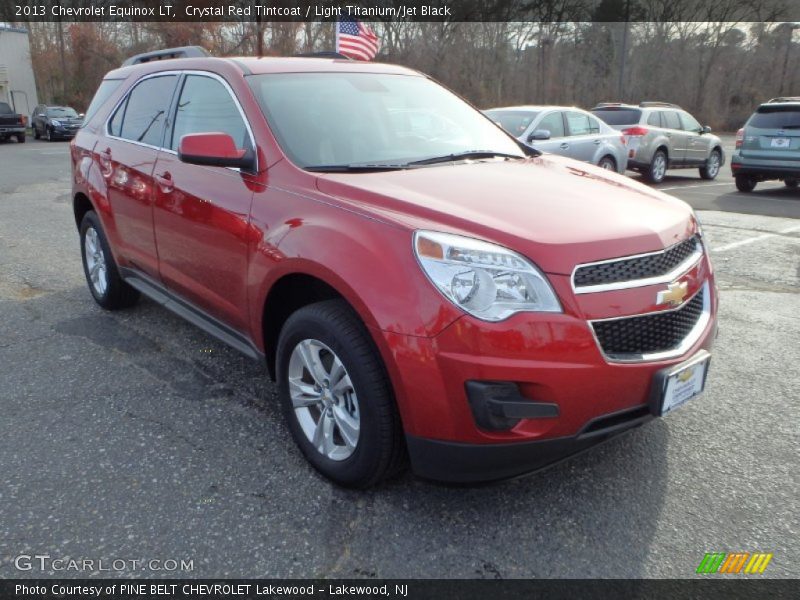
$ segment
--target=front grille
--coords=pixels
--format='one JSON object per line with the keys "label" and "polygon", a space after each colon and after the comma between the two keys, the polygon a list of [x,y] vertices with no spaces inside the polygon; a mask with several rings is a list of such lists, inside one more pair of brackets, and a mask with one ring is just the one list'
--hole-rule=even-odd
{"label": "front grille", "polygon": [[635,357],[655,353],[670,351],[681,345],[697,323],[703,312],[705,287],[679,309],[669,311],[592,323],[598,341],[604,353],[611,358]]}
{"label": "front grille", "polygon": [[582,266],[577,269],[574,276],[574,284],[576,288],[630,281],[644,279],[661,276],[669,273],[685,261],[696,249],[699,243],[696,237],[692,237],[661,252],[630,258],[624,258],[620,260]]}

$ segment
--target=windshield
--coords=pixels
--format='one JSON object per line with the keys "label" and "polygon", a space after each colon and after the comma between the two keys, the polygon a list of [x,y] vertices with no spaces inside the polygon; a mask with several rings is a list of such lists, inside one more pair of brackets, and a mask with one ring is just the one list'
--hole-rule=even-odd
{"label": "windshield", "polygon": [[417,76],[364,73],[287,73],[250,76],[249,82],[282,148],[295,163],[305,168],[363,165],[402,165],[431,158],[477,152],[524,156],[519,146],[480,113],[450,92],[426,78]]}
{"label": "windshield", "polygon": [[539,113],[534,111],[517,111],[495,110],[488,110],[484,112],[491,120],[497,123],[504,129],[516,137],[518,137],[526,131],[531,123]]}
{"label": "windshield", "polygon": [[73,118],[78,117],[78,113],[72,108],[68,107],[49,107],[47,110],[47,116],[54,118]]}
{"label": "windshield", "polygon": [[590,111],[609,125],[631,125],[639,123],[641,116],[641,111],[637,109],[603,108],[600,108]]}
{"label": "windshield", "polygon": [[800,106],[776,106],[772,107],[760,107],[757,112],[753,114],[746,126],[750,127],[765,129],[796,129],[800,128]]}

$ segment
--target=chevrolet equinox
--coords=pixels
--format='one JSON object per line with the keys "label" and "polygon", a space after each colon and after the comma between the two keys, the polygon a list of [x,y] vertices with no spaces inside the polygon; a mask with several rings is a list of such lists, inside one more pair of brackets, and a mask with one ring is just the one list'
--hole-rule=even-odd
{"label": "chevrolet equinox", "polygon": [[475,482],[513,477],[549,465],[679,407],[703,390],[716,328],[717,291],[700,226],[687,204],[615,173],[570,159],[528,150],[465,101],[422,74],[399,66],[324,58],[217,58],[194,56],[161,60],[155,54],[106,74],[71,145],[74,213],[89,290],[100,307],[111,310],[130,306],[143,294],[252,358],[264,361],[277,386],[288,426],[300,450],[314,467],[337,484],[364,488],[391,476],[408,463],[420,477],[456,482]]}

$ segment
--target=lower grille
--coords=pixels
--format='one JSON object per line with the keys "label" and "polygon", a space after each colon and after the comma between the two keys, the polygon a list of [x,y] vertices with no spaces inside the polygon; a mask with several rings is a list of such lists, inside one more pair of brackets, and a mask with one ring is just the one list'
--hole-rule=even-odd
{"label": "lower grille", "polygon": [[621,360],[640,358],[645,355],[666,352],[679,348],[693,330],[704,313],[705,294],[710,293],[705,285],[693,298],[678,309],[674,310],[611,320],[593,322],[592,326],[601,349],[609,358]]}

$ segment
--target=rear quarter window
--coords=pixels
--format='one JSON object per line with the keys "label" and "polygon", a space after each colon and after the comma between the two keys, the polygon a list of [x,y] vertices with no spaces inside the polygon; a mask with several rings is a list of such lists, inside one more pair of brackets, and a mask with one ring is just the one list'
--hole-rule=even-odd
{"label": "rear quarter window", "polygon": [[122,82],[122,79],[108,79],[102,81],[85,113],[83,122],[84,126],[90,122],[92,118],[96,113],[105,103],[116,90]]}
{"label": "rear quarter window", "polygon": [[751,117],[746,126],[763,129],[800,129],[800,106],[786,107],[776,107],[761,108],[755,113]]}

